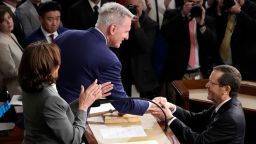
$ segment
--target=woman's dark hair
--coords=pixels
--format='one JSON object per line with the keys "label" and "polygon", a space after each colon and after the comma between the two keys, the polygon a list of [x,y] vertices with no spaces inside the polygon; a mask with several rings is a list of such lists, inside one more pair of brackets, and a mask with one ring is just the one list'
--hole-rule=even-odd
{"label": "woman's dark hair", "polygon": [[9,13],[10,16],[13,17],[13,14],[10,8],[4,5],[0,5],[0,23],[2,23],[4,19],[4,16],[6,12]]}
{"label": "woman's dark hair", "polygon": [[20,85],[23,91],[32,93],[33,92],[38,92],[42,90],[44,84],[51,84],[55,82],[57,78],[53,78],[51,74],[60,64],[61,63],[60,56],[60,52],[59,48],[56,44],[52,43],[50,44],[44,41],[40,41],[31,44],[27,46],[23,53],[23,55],[20,63],[18,76]]}

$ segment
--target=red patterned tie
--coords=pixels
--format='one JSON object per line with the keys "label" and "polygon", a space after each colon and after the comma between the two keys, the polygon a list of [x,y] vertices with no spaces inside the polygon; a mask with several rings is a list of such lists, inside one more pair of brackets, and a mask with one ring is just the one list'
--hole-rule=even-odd
{"label": "red patterned tie", "polygon": [[194,68],[196,63],[195,50],[196,46],[195,33],[195,26],[196,22],[193,20],[192,19],[189,23],[189,27],[190,43],[190,53],[189,62],[189,66],[192,68]]}

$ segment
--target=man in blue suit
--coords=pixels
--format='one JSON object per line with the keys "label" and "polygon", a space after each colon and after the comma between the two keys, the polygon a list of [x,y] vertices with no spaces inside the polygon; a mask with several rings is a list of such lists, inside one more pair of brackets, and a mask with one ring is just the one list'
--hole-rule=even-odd
{"label": "man in blue suit", "polygon": [[123,40],[129,38],[129,33],[131,26],[131,22],[133,15],[130,11],[123,6],[114,2],[110,2],[103,5],[100,10],[98,19],[95,28],[90,28],[87,30],[69,30],[57,37],[55,41],[59,46],[61,50],[61,56],[62,60],[59,73],[59,77],[57,83],[57,88],[61,96],[69,103],[78,98],[81,85],[87,86],[97,78],[99,83],[109,82],[110,81],[114,85],[114,89],[111,91],[111,95],[108,98],[115,100],[112,104],[120,113],[128,113],[140,115],[144,114],[148,110],[149,104],[147,101],[137,100],[120,100],[120,98],[126,98],[128,97],[121,82],[121,64],[117,56],[108,48],[111,47],[119,48]]}
{"label": "man in blue suit", "polygon": [[55,38],[60,34],[67,30],[66,28],[60,26],[61,24],[61,19],[60,21],[61,13],[61,7],[58,3],[53,1],[48,1],[50,2],[46,2],[40,5],[38,12],[39,14],[39,18],[41,25],[40,27],[27,37],[26,38],[24,43],[24,47],[25,47],[31,43],[42,40],[47,40],[50,44],[53,40]]}

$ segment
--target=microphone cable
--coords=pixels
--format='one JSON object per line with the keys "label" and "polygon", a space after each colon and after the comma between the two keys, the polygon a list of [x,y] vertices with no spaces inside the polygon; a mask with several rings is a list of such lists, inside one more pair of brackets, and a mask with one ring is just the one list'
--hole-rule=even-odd
{"label": "microphone cable", "polygon": [[165,118],[164,119],[164,123],[165,129],[164,127],[164,132],[166,132],[168,127],[167,117],[166,114],[161,106],[160,106],[155,102],[151,100],[146,98],[134,97],[127,97],[129,98],[125,98],[111,99],[99,99],[95,101],[97,101],[101,104],[102,103],[109,103],[109,102],[111,103],[117,101],[127,101],[132,99],[135,100],[142,100],[150,102],[156,105],[163,113]]}

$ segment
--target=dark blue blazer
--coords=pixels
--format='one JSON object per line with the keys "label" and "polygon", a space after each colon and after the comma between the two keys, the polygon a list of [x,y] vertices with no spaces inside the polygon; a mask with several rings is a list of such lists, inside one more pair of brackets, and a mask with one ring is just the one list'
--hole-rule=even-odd
{"label": "dark blue blazer", "polygon": [[[25,38],[23,47],[25,48],[25,47],[31,43],[42,40],[46,40],[45,36],[42,31],[40,26],[39,28],[32,33],[28,36]],[[60,34],[66,31],[67,30],[68,30],[67,28],[63,27],[59,27],[57,30],[58,34]]]}
{"label": "dark blue blazer", "polygon": [[[96,28],[91,28],[87,30],[69,30],[62,34],[57,37],[55,41],[59,46],[61,50],[61,58],[62,60],[59,73],[59,77],[57,81],[57,88],[61,96],[69,103],[78,98],[80,93],[81,85],[87,87],[97,78],[99,83],[104,83],[110,81],[114,85],[114,89],[111,91],[111,95],[106,98],[113,99],[128,98],[121,82],[121,64],[119,60],[115,54],[108,48],[107,42],[102,33],[100,33]],[[137,100],[129,100],[123,101],[119,100],[112,103],[117,110],[122,113],[128,113],[141,115],[145,113],[149,105],[149,103],[145,101]]]}

